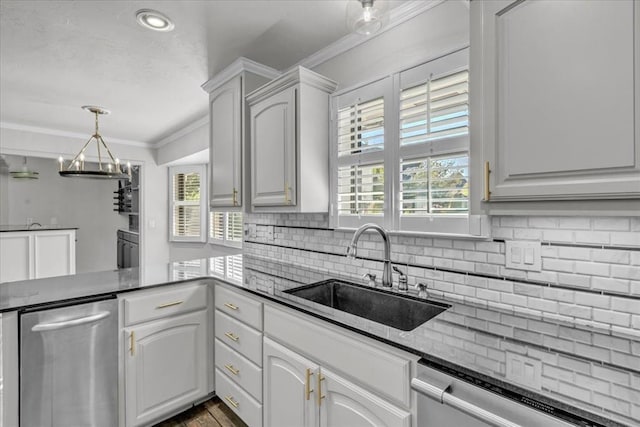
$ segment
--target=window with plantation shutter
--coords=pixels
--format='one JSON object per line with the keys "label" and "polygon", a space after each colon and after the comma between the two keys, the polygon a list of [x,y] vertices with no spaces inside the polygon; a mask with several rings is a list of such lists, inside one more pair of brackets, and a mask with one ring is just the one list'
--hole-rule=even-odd
{"label": "window with plantation shutter", "polygon": [[469,232],[469,131],[468,48],[453,53],[360,87],[334,94],[332,98],[333,119],[332,124],[332,200],[330,221],[333,227],[356,227],[368,222],[375,222],[391,230],[465,234]]}
{"label": "window with plantation shutter", "polygon": [[210,224],[209,235],[211,243],[220,244],[230,246],[239,247],[242,245],[243,237],[243,218],[241,212],[210,212]]}
{"label": "window with plantation shutter", "polygon": [[171,204],[170,240],[175,241],[206,241],[206,199],[201,195],[206,194],[206,166],[198,166],[178,166],[170,168],[170,200]]}

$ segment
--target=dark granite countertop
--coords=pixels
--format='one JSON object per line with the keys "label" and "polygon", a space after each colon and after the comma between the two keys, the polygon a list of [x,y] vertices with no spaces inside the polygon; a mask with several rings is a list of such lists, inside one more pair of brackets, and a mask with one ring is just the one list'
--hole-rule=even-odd
{"label": "dark granite countertop", "polygon": [[[569,376],[574,380],[593,384],[594,392],[598,391],[606,398],[615,399],[622,405],[631,405],[640,389],[640,331],[561,316],[540,316],[524,309],[518,312],[484,305],[475,305],[452,299],[433,299],[452,307],[412,331],[403,331],[305,300],[283,291],[334,277],[361,283],[361,279],[320,268],[301,267],[268,259],[238,255],[171,263],[155,266],[0,284],[0,312],[86,297],[126,292],[205,278],[219,279],[232,286],[309,314],[420,356],[428,364],[457,374],[477,383],[488,383],[491,390],[504,394],[517,393],[522,400],[535,399],[536,403],[561,416],[566,412],[583,418],[578,425],[586,426],[595,425],[617,426],[622,425],[640,425],[640,418],[618,416],[596,406],[583,396],[558,390],[558,377]],[[507,377],[508,360],[519,361],[528,357],[540,371],[541,382],[521,382]],[[630,392],[627,398],[612,389],[600,390],[607,375],[626,376]]]}
{"label": "dark granite countertop", "polygon": [[62,230],[67,230],[78,229],[78,227],[71,227],[56,225],[42,225],[40,226],[32,224],[30,229],[30,226],[26,224],[20,225],[0,225],[0,232],[7,232],[30,231],[39,231]]}

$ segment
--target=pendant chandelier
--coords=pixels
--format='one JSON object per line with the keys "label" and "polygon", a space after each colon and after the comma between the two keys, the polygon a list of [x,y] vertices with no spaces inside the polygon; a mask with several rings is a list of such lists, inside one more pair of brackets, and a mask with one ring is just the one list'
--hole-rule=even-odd
{"label": "pendant chandelier", "polygon": [[[73,177],[103,179],[131,179],[131,164],[127,162],[125,173],[119,159],[114,157],[109,148],[99,133],[98,116],[108,114],[111,112],[101,107],[93,106],[82,106],[83,109],[95,115],[95,132],[84,145],[81,149],[66,166],[63,157],[58,157],[59,167],[59,174],[64,177]],[[97,166],[89,164],[87,168],[85,166],[85,153],[92,141],[95,141],[98,161]],[[107,153],[104,160],[101,148]]]}

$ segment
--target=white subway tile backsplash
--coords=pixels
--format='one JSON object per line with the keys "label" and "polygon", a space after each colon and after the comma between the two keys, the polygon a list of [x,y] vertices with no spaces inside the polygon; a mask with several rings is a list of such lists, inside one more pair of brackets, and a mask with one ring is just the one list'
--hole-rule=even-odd
{"label": "white subway tile backsplash", "polygon": [[566,230],[554,229],[549,230],[543,230],[543,240],[547,242],[572,243],[574,243],[574,231]]}

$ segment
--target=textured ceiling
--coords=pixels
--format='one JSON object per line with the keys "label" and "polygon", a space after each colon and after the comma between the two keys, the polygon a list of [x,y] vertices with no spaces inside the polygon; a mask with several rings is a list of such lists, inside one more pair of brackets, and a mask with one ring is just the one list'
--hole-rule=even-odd
{"label": "textured ceiling", "polygon": [[[347,34],[345,15],[347,0],[296,0],[126,1],[17,1],[1,0],[0,5],[0,122],[90,134],[94,119],[79,107],[87,104],[103,106],[113,113],[101,119],[101,128],[106,138],[144,142],[156,142],[206,114],[207,98],[200,85],[241,55],[280,70],[285,69]],[[134,13],[141,8],[156,9],[171,17],[176,29],[168,33],[153,32],[136,25]]]}

